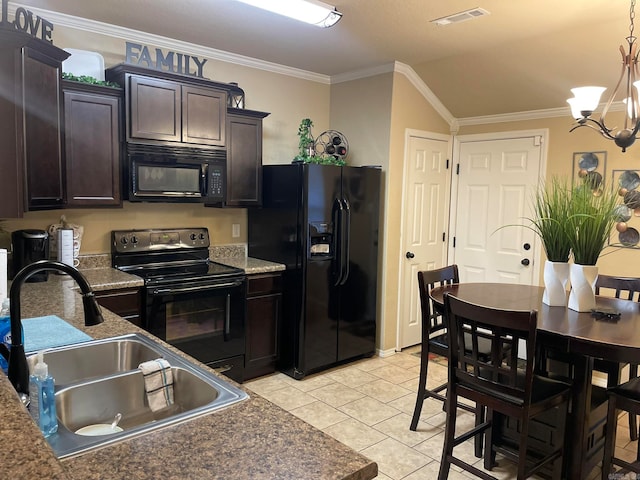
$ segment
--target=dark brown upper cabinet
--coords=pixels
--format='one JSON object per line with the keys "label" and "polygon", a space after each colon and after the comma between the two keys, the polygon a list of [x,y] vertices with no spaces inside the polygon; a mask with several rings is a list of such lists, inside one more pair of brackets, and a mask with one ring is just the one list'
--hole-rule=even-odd
{"label": "dark brown upper cabinet", "polygon": [[120,173],[121,143],[120,123],[122,89],[63,80],[65,121],[66,187],[67,207],[86,207],[121,206]]}
{"label": "dark brown upper cabinet", "polygon": [[262,202],[262,125],[263,119],[268,113],[242,109],[235,109],[229,108],[227,116],[227,197],[225,206],[232,207],[239,207],[260,206]]}
{"label": "dark brown upper cabinet", "polygon": [[125,64],[121,64],[106,70],[107,80],[117,82],[125,88],[126,118],[126,142],[147,144],[152,143],[188,147],[224,147],[226,143],[226,124],[227,84],[221,84],[207,80],[137,67]]}
{"label": "dark brown upper cabinet", "polygon": [[0,218],[17,218],[22,216],[24,211],[63,207],[65,202],[64,167],[64,150],[62,124],[63,120],[61,77],[62,62],[69,54],[47,42],[32,37],[25,33],[9,29],[0,29],[0,89],[3,93],[0,97],[0,141],[4,150],[0,163],[2,174],[0,181]]}

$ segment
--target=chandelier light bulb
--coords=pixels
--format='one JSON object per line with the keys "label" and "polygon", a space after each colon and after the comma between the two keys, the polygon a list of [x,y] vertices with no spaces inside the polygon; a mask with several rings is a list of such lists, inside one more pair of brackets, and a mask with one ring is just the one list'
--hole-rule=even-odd
{"label": "chandelier light bulb", "polygon": [[583,116],[579,107],[577,103],[578,100],[574,97],[567,99],[567,103],[570,105],[572,117],[577,120],[579,120],[583,118]]}
{"label": "chandelier light bulb", "polygon": [[584,87],[572,88],[571,91],[574,95],[576,108],[580,111],[586,111],[591,112],[595,111],[599,104],[601,96],[606,89],[605,87],[591,86],[586,86]]}
{"label": "chandelier light bulb", "polygon": [[[629,15],[630,23],[629,30],[630,34],[626,38],[627,48],[620,46],[619,50],[622,56],[622,66],[617,84],[603,108],[598,119],[590,117],[598,106],[602,94],[606,89],[602,87],[583,87],[570,89],[576,97],[567,101],[571,107],[572,115],[576,121],[570,132],[580,127],[588,127],[599,132],[605,138],[611,140],[625,152],[635,141],[640,128],[640,101],[640,82],[635,79],[639,77],[638,68],[638,52],[634,30],[635,4],[636,0],[631,0]],[[606,123],[606,116],[617,98],[622,98],[628,115],[624,117],[622,128],[609,128]]]}

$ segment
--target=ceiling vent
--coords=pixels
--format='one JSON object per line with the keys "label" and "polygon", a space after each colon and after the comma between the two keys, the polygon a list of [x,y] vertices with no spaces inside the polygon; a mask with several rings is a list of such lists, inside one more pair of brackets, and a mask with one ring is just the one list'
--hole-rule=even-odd
{"label": "ceiling vent", "polygon": [[436,25],[443,26],[458,23],[469,20],[475,19],[484,16],[491,14],[487,10],[480,8],[472,9],[457,13],[444,17],[432,20],[431,19],[431,23],[435,23]]}

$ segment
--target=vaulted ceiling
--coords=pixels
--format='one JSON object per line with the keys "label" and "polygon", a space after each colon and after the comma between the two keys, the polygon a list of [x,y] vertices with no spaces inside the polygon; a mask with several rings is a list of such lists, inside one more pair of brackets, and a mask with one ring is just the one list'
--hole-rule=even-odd
{"label": "vaulted ceiling", "polygon": [[[54,11],[138,30],[323,75],[334,76],[377,67],[396,61],[411,66],[455,118],[462,118],[565,107],[571,87],[595,84],[614,88],[622,61],[618,48],[629,34],[629,0],[343,0],[325,1],[336,6],[344,17],[333,27],[324,29],[304,24],[231,0],[22,0],[13,4]],[[429,22],[434,19],[476,7],[490,11],[488,16],[443,27]]]}

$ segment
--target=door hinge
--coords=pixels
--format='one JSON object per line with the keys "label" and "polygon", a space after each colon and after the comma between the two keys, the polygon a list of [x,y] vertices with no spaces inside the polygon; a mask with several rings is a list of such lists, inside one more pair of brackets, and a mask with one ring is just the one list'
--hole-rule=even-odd
{"label": "door hinge", "polygon": [[442,241],[445,242],[446,240],[446,232],[443,232],[442,235]]}
{"label": "door hinge", "polygon": [[537,135],[535,136],[534,137],[534,146],[540,146],[544,143],[543,138],[541,135]]}
{"label": "door hinge", "polygon": [[453,237],[452,241],[452,245],[454,249],[456,246],[456,237]]}
{"label": "door hinge", "polygon": [[446,169],[449,169],[449,165],[450,161],[449,159],[446,159]]}
{"label": "door hinge", "polygon": [[460,170],[460,166],[459,162],[456,166],[456,175],[459,175]]}

